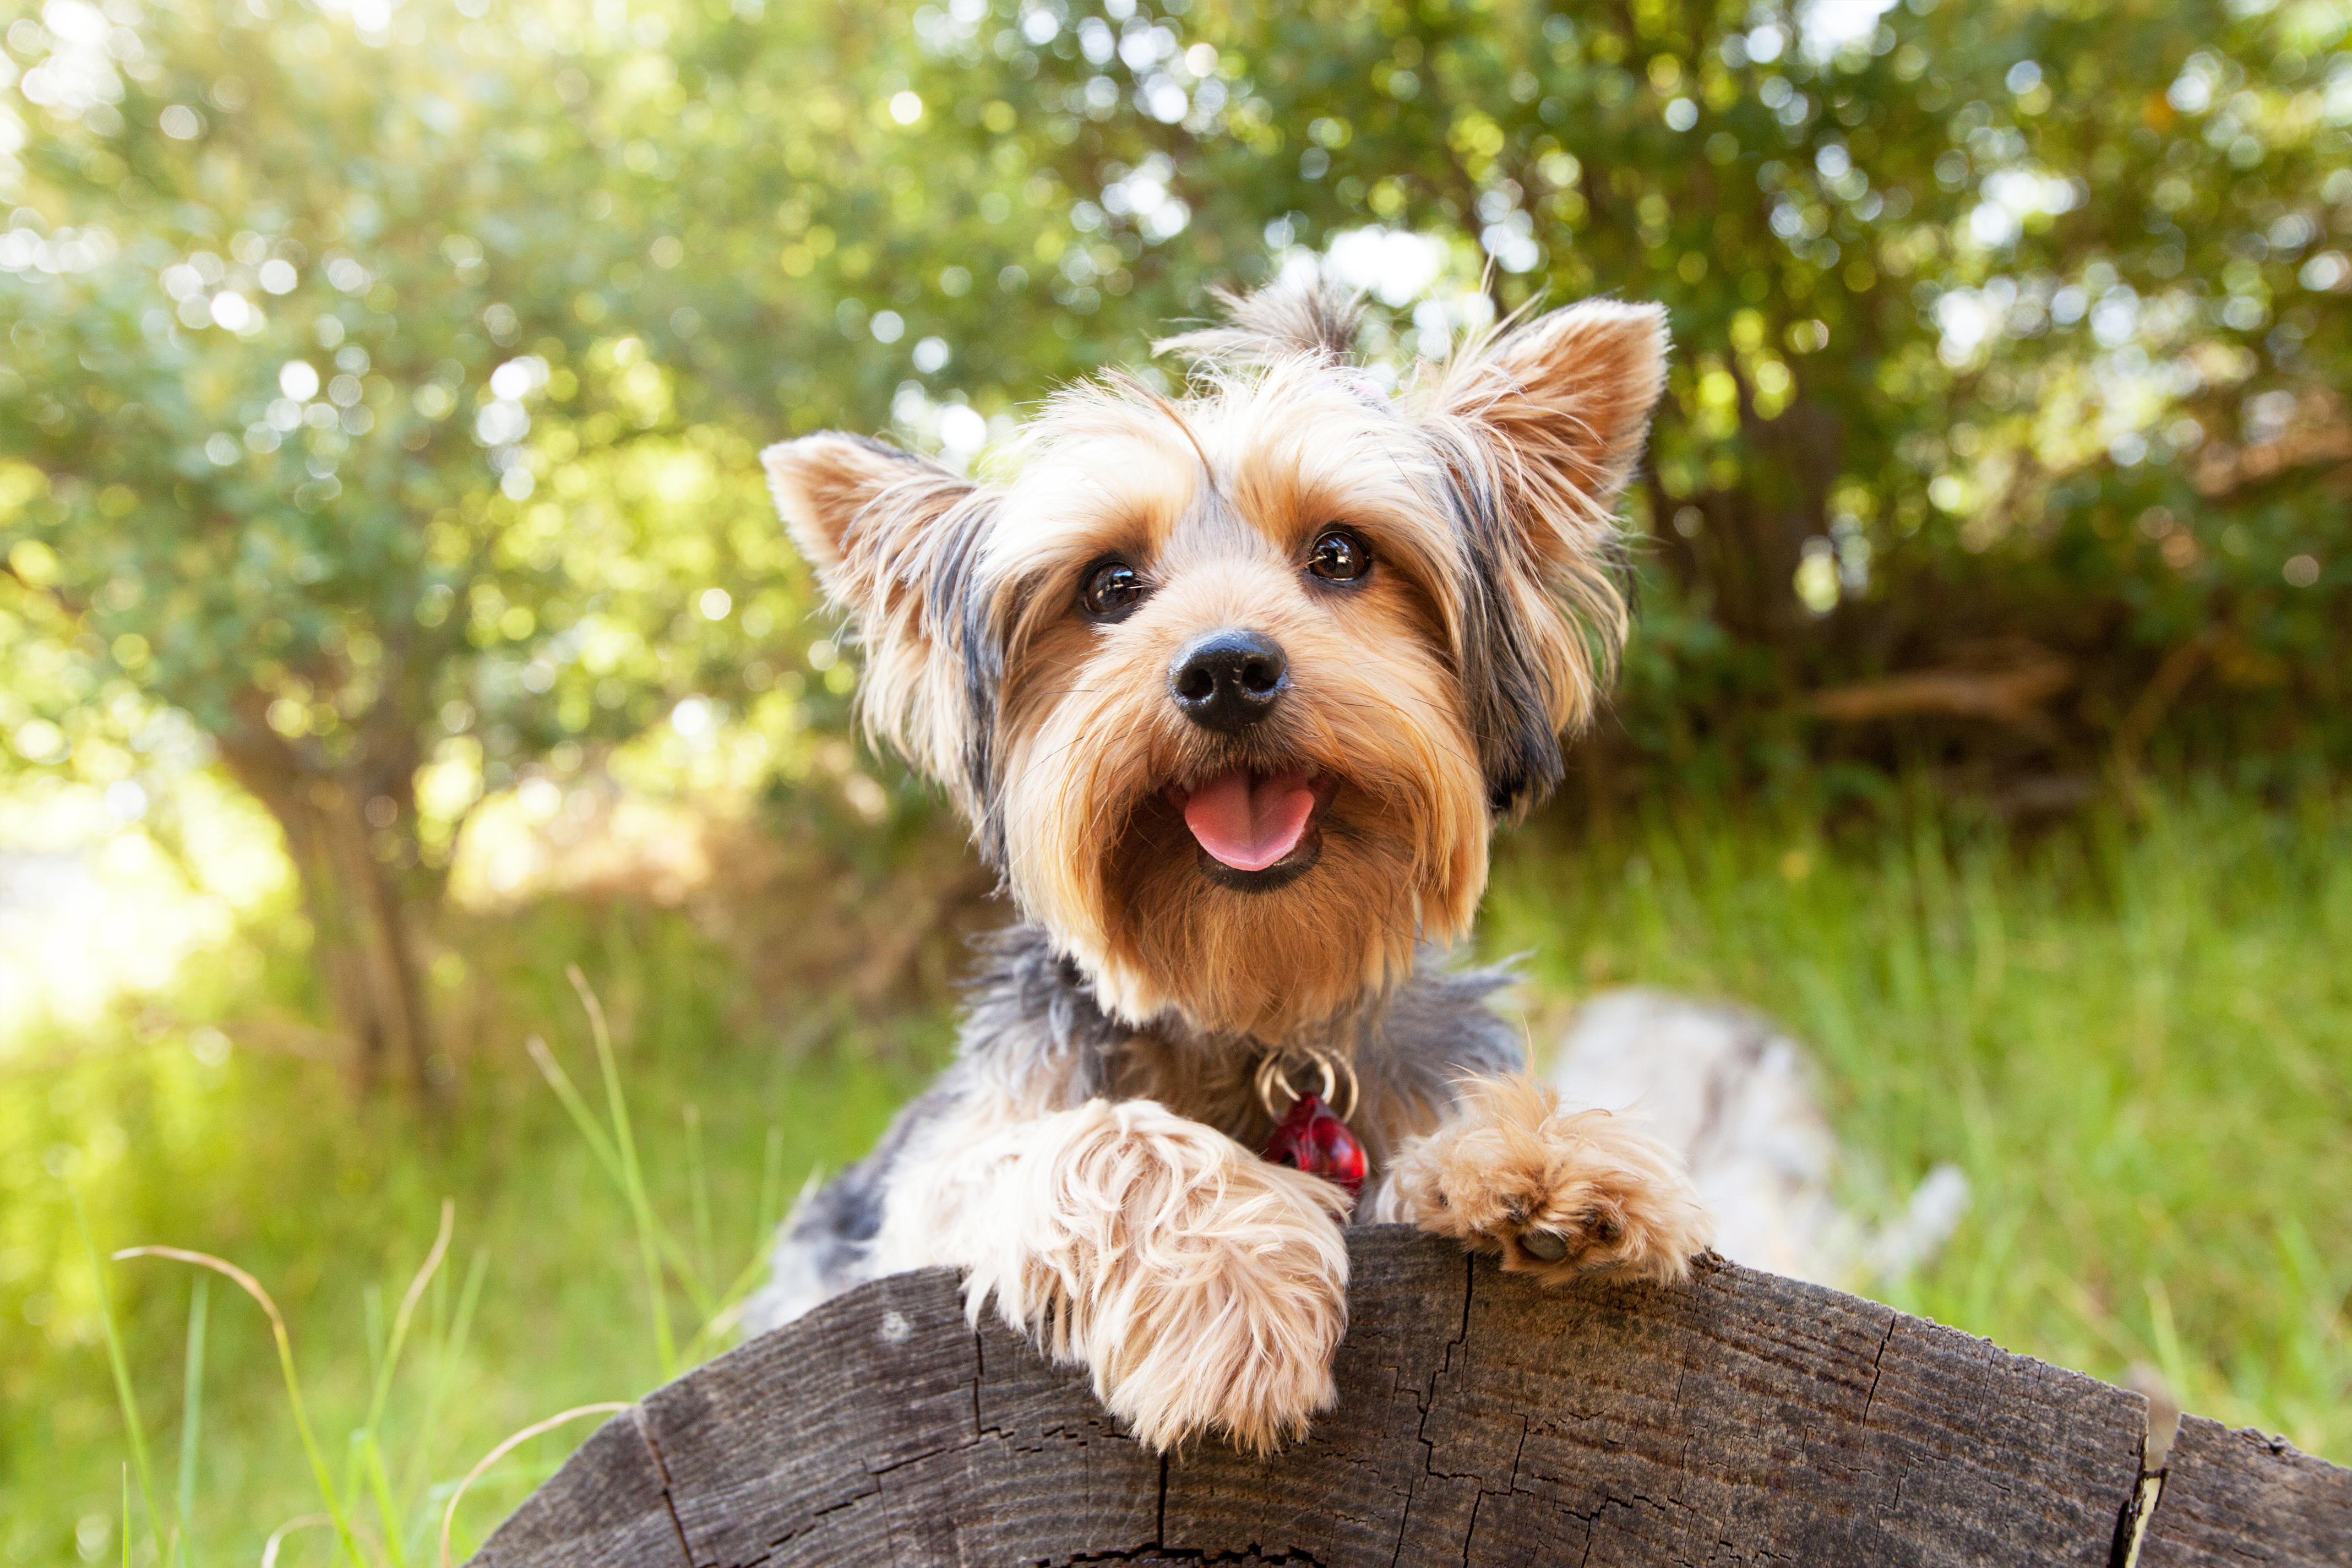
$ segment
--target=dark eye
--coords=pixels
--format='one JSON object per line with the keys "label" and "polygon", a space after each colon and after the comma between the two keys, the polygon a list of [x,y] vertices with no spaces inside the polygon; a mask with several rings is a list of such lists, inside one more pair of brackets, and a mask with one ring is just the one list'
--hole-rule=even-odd
{"label": "dark eye", "polygon": [[1370,551],[1363,540],[1350,531],[1330,529],[1318,537],[1311,552],[1307,569],[1318,577],[1335,582],[1352,582],[1366,576],[1371,565]]}
{"label": "dark eye", "polygon": [[1090,618],[1099,622],[1115,622],[1125,618],[1145,596],[1146,586],[1139,574],[1130,564],[1112,559],[1099,563],[1090,570],[1081,595],[1081,609]]}

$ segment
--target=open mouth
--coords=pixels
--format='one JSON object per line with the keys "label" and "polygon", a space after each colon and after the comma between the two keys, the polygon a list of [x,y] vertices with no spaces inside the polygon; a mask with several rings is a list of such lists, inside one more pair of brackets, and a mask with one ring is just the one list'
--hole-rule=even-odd
{"label": "open mouth", "polygon": [[1320,852],[1319,818],[1339,788],[1339,779],[1310,766],[1274,773],[1238,767],[1199,782],[1190,790],[1171,784],[1166,796],[1180,810],[1199,847],[1202,870],[1223,885],[1261,890],[1281,885],[1313,866]]}

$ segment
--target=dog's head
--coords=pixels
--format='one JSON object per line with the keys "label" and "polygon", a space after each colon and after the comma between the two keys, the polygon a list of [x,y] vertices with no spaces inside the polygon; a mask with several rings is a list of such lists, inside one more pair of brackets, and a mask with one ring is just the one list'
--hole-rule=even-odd
{"label": "dog's head", "polygon": [[949,789],[1023,907],[1087,973],[1105,1007],[1138,1024],[1173,1012],[1197,1029],[1276,1037],[1331,1016],[1403,977],[1417,941],[1450,942],[1465,931],[1484,888],[1492,825],[1547,793],[1562,776],[1561,735],[1587,720],[1625,626],[1612,571],[1613,509],[1636,459],[1664,374],[1664,319],[1658,308],[1587,301],[1480,340],[1390,398],[1348,366],[1353,312],[1328,296],[1286,290],[1230,301],[1231,324],[1171,342],[1202,365],[1191,396],[1173,401],[1117,376],[1058,394],[1027,432],[1016,478],[984,486],[873,441],[826,433],[769,448],[763,462],[791,533],[864,637],[866,723]]}

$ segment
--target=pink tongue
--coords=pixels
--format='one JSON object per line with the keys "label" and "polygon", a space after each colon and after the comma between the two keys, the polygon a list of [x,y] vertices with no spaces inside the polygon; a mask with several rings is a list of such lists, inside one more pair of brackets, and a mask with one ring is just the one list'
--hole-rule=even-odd
{"label": "pink tongue", "polygon": [[1184,806],[1185,821],[1197,840],[1214,858],[1237,870],[1261,871],[1292,852],[1303,836],[1317,799],[1304,771],[1259,780],[1245,770],[1236,770],[1208,782],[1192,793]]}

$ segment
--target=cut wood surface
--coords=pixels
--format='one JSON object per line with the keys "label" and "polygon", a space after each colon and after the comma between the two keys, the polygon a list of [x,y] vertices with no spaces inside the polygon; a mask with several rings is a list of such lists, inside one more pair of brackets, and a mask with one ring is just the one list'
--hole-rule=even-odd
{"label": "cut wood surface", "polygon": [[935,1270],[877,1280],[659,1389],[598,1433],[499,1529],[475,1561],[485,1567],[738,1568],[861,1564],[1292,1563],[1326,1565],[1798,1563],[1818,1568],[2049,1563],[2117,1568],[2140,1539],[2143,1564],[2346,1564],[2352,1473],[2192,1418],[2173,1450],[2172,1478],[2147,1521],[2136,1519],[2147,1410],[2142,1397],[1863,1300],[1716,1262],[1676,1289],[1593,1281],[1547,1292],[1405,1226],[1352,1232],[1351,1326],[1335,1363],[1341,1402],[1278,1458],[1255,1461],[1212,1441],[1165,1459],[1140,1449],[1094,1401],[1083,1373],[1053,1366],[992,1319],[969,1328],[954,1276]]}
{"label": "cut wood surface", "polygon": [[2352,1567],[2352,1472],[2300,1453],[2284,1441],[2251,1430],[2231,1431],[2209,1418],[2187,1416],[2168,1457],[2161,1495],[2141,1542],[2139,1568],[2252,1568],[2257,1564],[2325,1563]]}

